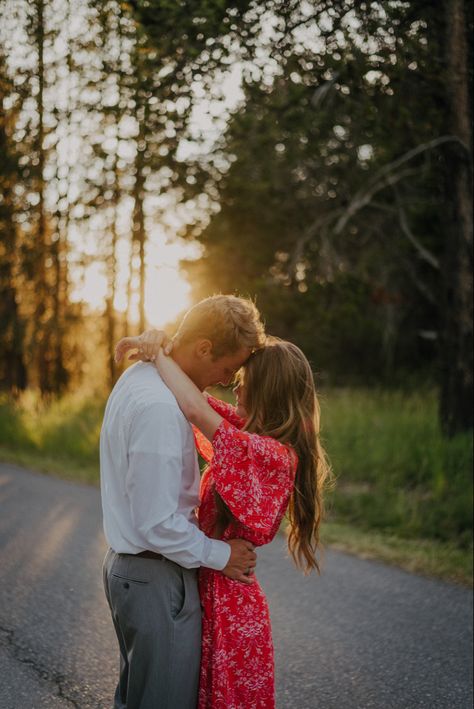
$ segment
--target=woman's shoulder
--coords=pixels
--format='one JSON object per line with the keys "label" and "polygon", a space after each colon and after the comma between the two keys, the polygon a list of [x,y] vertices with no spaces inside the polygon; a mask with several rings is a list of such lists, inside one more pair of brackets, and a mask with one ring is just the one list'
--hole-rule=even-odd
{"label": "woman's shoulder", "polygon": [[238,452],[242,456],[251,459],[257,464],[265,467],[277,465],[292,468],[296,463],[297,459],[296,454],[290,446],[281,442],[270,436],[262,435],[239,429],[234,426],[224,419],[218,429],[214,438],[214,446],[217,438],[222,446],[227,449],[227,453]]}

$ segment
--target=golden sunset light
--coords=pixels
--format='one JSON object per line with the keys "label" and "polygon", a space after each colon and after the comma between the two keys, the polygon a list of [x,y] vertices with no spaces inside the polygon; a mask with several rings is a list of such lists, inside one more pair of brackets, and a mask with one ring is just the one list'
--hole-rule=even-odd
{"label": "golden sunset light", "polygon": [[[145,294],[145,310],[148,326],[160,328],[172,321],[191,304],[190,299],[191,286],[180,271],[179,260],[197,258],[201,250],[195,242],[187,242],[182,239],[167,240],[164,235],[155,235],[153,242],[148,244],[146,263]],[[87,267],[72,293],[73,301],[86,301],[93,310],[103,310],[107,289],[107,278],[103,263],[93,263]],[[119,271],[117,281],[117,292],[114,303],[117,311],[123,313],[127,308],[128,251],[126,248],[118,249]],[[134,323],[138,322],[138,293],[134,281],[130,312],[130,321]]]}
{"label": "golden sunset light", "polygon": [[0,0],[0,486],[3,499],[0,545],[6,583],[0,585],[1,709],[62,706],[186,709],[430,706],[460,709],[472,705],[473,413],[473,135],[473,3],[466,0],[237,0]]}

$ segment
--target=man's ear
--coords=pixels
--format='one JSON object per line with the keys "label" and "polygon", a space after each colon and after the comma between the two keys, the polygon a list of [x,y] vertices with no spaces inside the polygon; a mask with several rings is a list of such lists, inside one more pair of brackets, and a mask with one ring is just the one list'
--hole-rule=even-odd
{"label": "man's ear", "polygon": [[196,345],[195,352],[198,357],[203,358],[210,356],[212,353],[212,344],[210,340],[206,339],[200,339]]}

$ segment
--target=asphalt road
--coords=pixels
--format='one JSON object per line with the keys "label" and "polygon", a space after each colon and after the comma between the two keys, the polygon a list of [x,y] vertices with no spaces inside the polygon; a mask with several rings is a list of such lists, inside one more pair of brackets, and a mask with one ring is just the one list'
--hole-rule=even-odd
{"label": "asphalt road", "polygon": [[[467,589],[417,576],[383,565],[328,551],[323,576],[303,578],[285,556],[284,541],[280,538],[259,552],[258,575],[270,602],[276,653],[277,709],[439,708],[472,709],[472,593]],[[0,465],[0,709],[110,709],[118,664],[115,640],[102,590],[101,565],[106,546],[102,534],[99,492],[95,489],[36,474],[8,465]]]}

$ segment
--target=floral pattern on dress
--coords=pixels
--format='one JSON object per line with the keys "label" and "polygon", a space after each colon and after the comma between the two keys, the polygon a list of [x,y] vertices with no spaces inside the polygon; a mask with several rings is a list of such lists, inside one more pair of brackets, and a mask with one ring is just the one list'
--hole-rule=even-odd
{"label": "floral pattern on dress", "polygon": [[[219,572],[201,567],[199,577],[201,603],[203,608],[202,653],[198,709],[273,709],[275,705],[273,648],[269,612],[265,596],[256,578],[253,585],[248,586],[228,578]],[[287,507],[293,487],[297,456],[288,447],[269,437],[261,436],[240,430],[244,422],[235,412],[235,408],[209,396],[209,403],[224,418],[214,435],[212,460],[201,481],[201,502],[198,515],[201,529],[209,536],[213,535],[217,513],[213,492],[215,488],[233,514],[234,519],[220,537],[224,540],[243,537],[257,546],[269,543],[275,536]]]}

